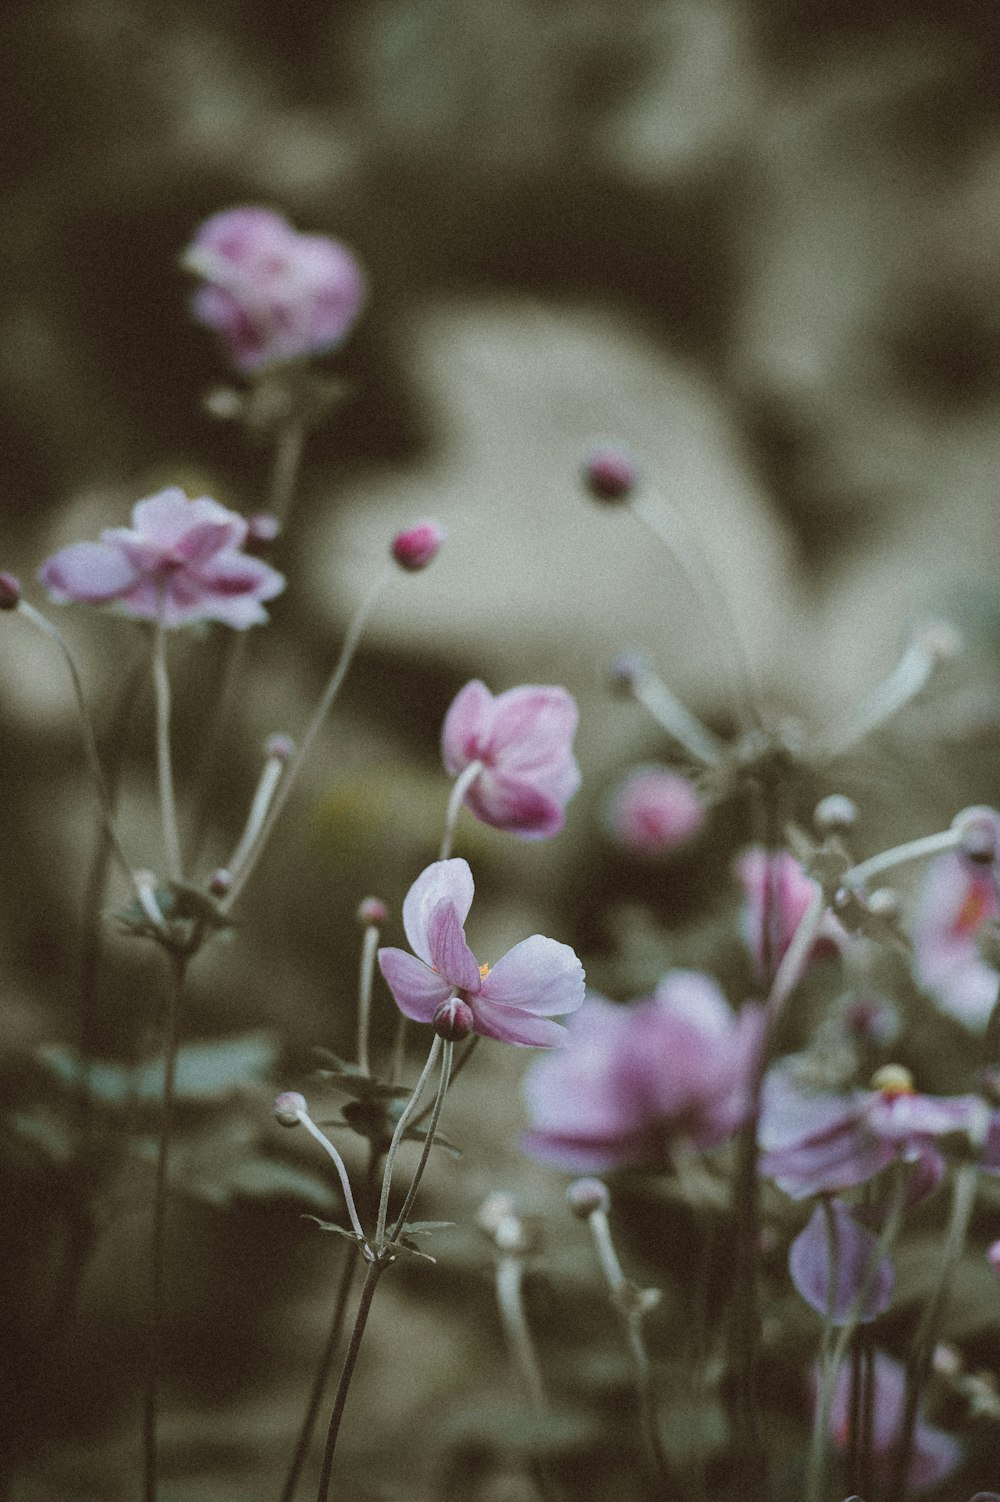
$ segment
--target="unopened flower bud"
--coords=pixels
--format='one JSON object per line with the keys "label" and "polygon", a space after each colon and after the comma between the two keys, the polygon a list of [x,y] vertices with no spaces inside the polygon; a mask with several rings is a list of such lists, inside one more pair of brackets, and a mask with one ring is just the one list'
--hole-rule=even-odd
{"label": "unopened flower bud", "polygon": [[469,1004],[457,997],[449,998],[440,1004],[433,1015],[433,1026],[436,1033],[446,1041],[453,1042],[462,1041],[474,1031],[474,1014]]}
{"label": "unopened flower bud", "polygon": [[295,749],[294,741],[286,734],[282,733],[275,733],[268,737],[264,744],[264,753],[267,758],[286,762],[291,759]]}
{"label": "unopened flower bud", "polygon": [[377,897],[369,896],[362,900],[357,909],[356,916],[359,923],[366,926],[382,926],[388,919],[388,909],[385,903]]}
{"label": "unopened flower bud", "polygon": [[644,655],[637,651],[626,651],[616,655],[609,665],[607,677],[609,686],[615,691],[626,697],[631,693],[638,681],[648,673],[648,661]]}
{"label": "unopened flower bud", "polygon": [[613,839],[625,849],[641,855],[656,856],[673,850],[689,842],[705,822],[706,808],[701,796],[688,779],[666,768],[649,765],[636,768],[613,793],[604,810],[604,822]]}
{"label": "unopened flower bud", "polygon": [[1000,814],[987,806],[973,806],[960,812],[952,822],[952,828],[961,836],[960,852],[973,862],[988,865],[1000,854]]}
{"label": "unopened flower bud", "polygon": [[398,533],[392,544],[392,556],[405,570],[414,571],[422,569],[432,561],[438,552],[446,536],[444,529],[435,521],[429,520],[416,524]]}
{"label": "unopened flower bud", "polygon": [[820,834],[829,834],[843,832],[853,827],[857,821],[858,811],[853,801],[843,794],[832,794],[823,798],[816,806],[813,816],[813,824]]}
{"label": "unopened flower bud", "polygon": [[285,1127],[293,1127],[299,1124],[300,1113],[307,1112],[307,1103],[302,1093],[291,1091],[280,1093],[275,1100],[273,1110],[276,1120]]}
{"label": "unopened flower bud", "polygon": [[894,889],[884,887],[877,889],[869,894],[866,899],[866,904],[869,911],[873,916],[892,920],[899,916],[901,907],[899,895]]}
{"label": "unopened flower bud", "polygon": [[19,580],[9,572],[0,572],[0,610],[15,610],[19,604],[21,599],[21,586]]}
{"label": "unopened flower bud", "polygon": [[257,513],[246,518],[248,533],[248,541],[259,544],[268,544],[276,540],[281,530],[281,524],[279,518],[271,513]]}
{"label": "unopened flower bud", "polygon": [[635,489],[638,479],[638,466],[634,457],[625,448],[615,445],[602,445],[591,453],[585,462],[583,472],[584,482],[590,494],[597,500],[614,503],[627,501]]}
{"label": "unopened flower bud", "polygon": [[204,397],[204,409],[210,416],[223,421],[233,421],[242,418],[245,408],[245,398],[238,390],[228,387],[220,387],[210,390]]}
{"label": "unopened flower bud", "polygon": [[484,1200],[477,1213],[476,1220],[479,1227],[491,1237],[495,1234],[497,1227],[503,1220],[518,1216],[518,1203],[511,1194],[503,1191],[495,1191]]}
{"label": "unopened flower bud", "polygon": [[211,874],[208,883],[208,888],[211,894],[216,897],[224,897],[229,891],[232,884],[232,875],[226,868],[219,868]]}
{"label": "unopened flower bud", "polygon": [[593,1177],[585,1177],[575,1181],[567,1188],[566,1198],[570,1208],[579,1218],[586,1219],[596,1211],[606,1211],[609,1204],[609,1195],[606,1187],[602,1181]]}
{"label": "unopened flower bud", "polygon": [[937,1374],[945,1378],[953,1378],[959,1375],[963,1369],[964,1364],[961,1354],[954,1346],[942,1342],[934,1346],[931,1359],[932,1370]]}

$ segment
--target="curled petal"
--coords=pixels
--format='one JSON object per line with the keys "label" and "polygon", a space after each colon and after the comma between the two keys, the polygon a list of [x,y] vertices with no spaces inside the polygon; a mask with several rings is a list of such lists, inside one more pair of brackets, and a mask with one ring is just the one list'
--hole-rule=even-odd
{"label": "curled petal", "polygon": [[448,709],[442,729],[442,753],[445,766],[450,775],[457,775],[479,757],[479,744],[487,729],[494,697],[480,680],[473,680],[460,691]]}
{"label": "curled petal", "polygon": [[556,799],[524,780],[483,770],[467,793],[465,802],[475,816],[488,825],[516,833],[525,838],[546,838],[558,833],[565,821],[564,809]]}
{"label": "curled petal", "polygon": [[434,965],[428,938],[428,926],[431,914],[443,899],[449,899],[456,912],[459,923],[463,925],[470,909],[474,893],[474,883],[468,863],[461,859],[434,862],[424,870],[410,888],[404,901],[402,912],[405,933],[414,952],[429,965]]}
{"label": "curled petal", "polygon": [[445,979],[416,957],[398,948],[382,948],[378,953],[379,967],[402,1013],[413,1021],[431,1022],[437,1008],[452,994],[453,988]]}
{"label": "curled petal", "polygon": [[475,1031],[482,1036],[517,1045],[539,1047],[561,1047],[568,1042],[569,1036],[566,1028],[545,1018],[486,1001],[481,996],[474,998]]}
{"label": "curled petal", "polygon": [[474,994],[480,990],[481,980],[479,966],[467,944],[460,919],[452,901],[444,896],[430,913],[427,925],[427,939],[433,968],[449,981],[449,985]]}
{"label": "curled petal", "polygon": [[480,1000],[503,1008],[515,1008],[528,1013],[546,1016],[561,1016],[575,1011],[582,1005],[584,996],[584,972],[580,961],[570,946],[539,935],[535,935],[516,945],[499,960],[483,981]]}

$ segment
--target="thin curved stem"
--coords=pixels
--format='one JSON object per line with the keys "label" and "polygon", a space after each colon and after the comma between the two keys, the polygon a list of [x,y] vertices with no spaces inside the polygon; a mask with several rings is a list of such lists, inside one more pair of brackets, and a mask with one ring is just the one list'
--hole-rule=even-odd
{"label": "thin curved stem", "polygon": [[369,1042],[371,1001],[374,967],[380,932],[378,925],[367,925],[364,932],[359,972],[357,1031],[357,1061],[359,1069],[366,1075],[370,1075]]}
{"label": "thin curved stem", "polygon": [[381,1249],[385,1242],[385,1233],[392,1176],[396,1154],[404,1133],[416,1109],[441,1047],[442,1039],[435,1033],[425,1065],[412,1094],[398,1120],[386,1157],[378,1213],[375,1243],[377,1249]]}
{"label": "thin curved stem", "polygon": [[316,1502],[328,1502],[333,1463],[339,1431],[349,1390],[378,1281],[388,1263],[376,1260],[369,1264],[351,1336],[340,1377],[329,1424]]}
{"label": "thin curved stem", "polygon": [[440,1114],[450,1082],[454,1043],[446,1040],[443,1045],[439,1084],[418,1162],[406,1196],[388,1238],[388,1245],[394,1243],[405,1228],[405,1222],[414,1201],[427,1164],[436,1133]]}
{"label": "thin curved stem", "polygon": [[352,1227],[363,1249],[367,1251],[367,1244],[357,1210],[346,1166],[338,1150],[315,1124],[304,1109],[299,1109],[295,1114],[298,1120],[308,1131],[330,1157],[334,1164],[340,1181]]}
{"label": "thin curved stem", "polygon": [[157,771],[162,826],[168,873],[176,881],[182,880],[182,862],[173,779],[170,730],[171,708],[170,684],[166,655],[166,631],[162,613],[156,624],[154,635],[152,670],[156,716]]}
{"label": "thin curved stem", "polygon": [[450,795],[446,813],[445,824],[438,859],[445,860],[450,856],[456,823],[466,794],[484,768],[484,762],[476,760],[466,767],[455,782]]}

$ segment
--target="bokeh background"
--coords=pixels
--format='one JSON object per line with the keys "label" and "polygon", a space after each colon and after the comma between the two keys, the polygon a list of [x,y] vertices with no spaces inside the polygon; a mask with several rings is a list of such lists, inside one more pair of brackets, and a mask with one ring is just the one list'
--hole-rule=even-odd
{"label": "bokeh background", "polygon": [[[201,876],[226,857],[253,787],[265,734],[300,731],[348,620],[399,525],[430,513],[450,529],[433,571],[396,581],[376,613],[350,684],[230,939],[200,959],[188,1006],[188,1036],[230,1049],[184,1123],[172,1252],[172,1345],[164,1495],[191,1502],[276,1496],[329,1306],[338,1254],[298,1214],[333,1202],[314,1156],[268,1123],[273,1087],[309,1087],[314,1045],[350,1052],[360,897],[374,890],[394,907],[436,846],[447,790],[436,748],[441,715],[461,683],[563,682],[580,698],[583,789],[557,842],[533,847],[463,824],[458,849],[476,865],[481,954],[539,930],[576,944],[594,980],[620,998],[648,989],[668,962],[714,963],[737,1001],[750,982],[736,938],[731,856],[751,831],[740,808],[723,811],[695,853],[651,870],[612,852],[599,822],[605,792],[634,759],[665,753],[640,711],[607,696],[602,675],[615,650],[642,646],[676,690],[723,732],[732,727],[724,664],[685,578],[631,516],[584,500],[579,461],[595,439],[617,437],[640,455],[646,479],[692,526],[720,583],[767,715],[827,725],[890,668],[910,623],[943,613],[961,625],[968,650],[931,696],[837,774],[862,807],[861,853],[938,826],[964,804],[1000,799],[996,757],[1000,452],[1000,25],[986,0],[917,0],[874,7],[803,0],[360,0],[284,7],[247,0],[166,6],[145,0],[12,0],[0,16],[4,210],[0,227],[1,562],[27,580],[54,548],[124,521],[133,500],[171,482],[251,513],[267,506],[269,450],[205,411],[204,393],[229,379],[217,347],[191,320],[180,254],[201,219],[220,208],[258,201],[349,243],[370,272],[370,306],[348,345],[328,362],[350,396],[308,444],[295,518],[270,553],[290,587],[250,645],[239,711],[205,818]],[[80,924],[95,821],[63,666],[18,619],[5,619],[0,654],[3,816],[0,1027],[7,1095],[3,1219],[9,1251],[5,1419],[9,1502],[134,1496],[150,1163],[124,1148],[126,1117],[141,1147],[151,1125],[135,1092],[99,1119],[101,1203],[84,1275],[67,1312],[58,1294],[80,1216],[66,1210],[81,1179],[61,1051],[79,1035],[80,968],[95,961]],[[563,1179],[518,1155],[520,1053],[484,1048],[448,1106],[447,1132],[465,1155],[433,1165],[424,1211],[460,1222],[425,1263],[385,1281],[344,1435],[342,1464],[353,1497],[530,1497],[511,1436],[518,1405],[490,1295],[490,1250],[468,1227],[484,1194],[510,1188],[552,1220],[533,1297],[560,1393],[600,1419],[578,1495],[631,1495],[617,1425],[628,1375],[598,1300],[582,1232],[559,1205]],[[117,708],[146,647],[127,622],[62,611],[109,752],[124,748],[122,803],[132,843],[158,864],[148,701],[136,696],[125,734]],[[154,957],[105,923],[91,1042],[100,1061],[140,1063],[156,1045],[162,979]],[[218,636],[176,644],[178,769],[192,773],[221,667]],[[700,1241],[676,1206],[631,1220],[636,1267],[683,1267]],[[950,1052],[929,1044],[941,1088],[960,1088],[964,1045],[949,1034]],[[717,1255],[701,1287],[724,1303],[726,1259]],[[788,794],[792,812],[834,785],[807,780]],[[789,1433],[805,1414],[805,1396],[788,1378]],[[386,1046],[392,1022],[382,994],[377,1035]],[[671,1318],[692,1296],[678,1273]]]}

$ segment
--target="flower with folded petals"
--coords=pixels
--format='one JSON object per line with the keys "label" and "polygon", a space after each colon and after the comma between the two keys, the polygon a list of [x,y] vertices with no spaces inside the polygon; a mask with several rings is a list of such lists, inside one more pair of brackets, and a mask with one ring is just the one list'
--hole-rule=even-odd
{"label": "flower with folded petals", "polygon": [[981,1029],[986,1025],[1000,989],[997,971],[983,959],[977,946],[977,936],[986,922],[1000,917],[1000,900],[994,871],[953,852],[939,857],[928,866],[913,925],[913,964],[917,981],[941,1009],[972,1028]]}
{"label": "flower with folded petals", "polygon": [[635,768],[613,793],[606,810],[606,824],[615,841],[626,849],[642,855],[653,856],[665,853],[689,842],[705,822],[705,805],[697,791],[688,779],[664,767],[648,765]]}
{"label": "flower with folded petals", "polygon": [[[744,937],[752,955],[757,975],[764,981],[786,952],[807,909],[819,890],[819,884],[805,872],[796,858],[786,851],[769,852],[755,846],[744,852],[737,865],[737,874],[745,894],[741,925]],[[843,928],[828,912],[823,918],[818,937],[810,953],[810,959],[814,960],[837,953],[848,937]]]}
{"label": "flower with folded petals", "polygon": [[569,1024],[570,1046],[559,1055],[538,1062],[526,1075],[525,1090],[532,1126],[521,1144],[531,1155],[569,1171],[600,1172],[640,1163],[666,1166],[676,1149],[706,1149],[722,1143],[740,1127],[750,1106],[750,1085],[763,1033],[763,1010],[753,1004],[734,1014],[713,979],[697,972],[677,970],[666,974],[653,997],[619,1006],[597,997],[589,998]]}
{"label": "flower with folded petals", "polygon": [[182,258],[182,265],[203,280],[192,302],[195,319],[220,335],[235,368],[248,373],[271,364],[321,354],[341,344],[359,315],[365,296],[365,281],[359,266],[345,246],[325,236],[299,233],[280,215],[263,207],[245,206],[217,213],[202,224]]}
{"label": "flower with folded petals", "polygon": [[132,512],[133,527],[105,529],[99,541],[73,544],[52,555],[41,567],[38,577],[56,601],[119,606],[128,615],[174,627],[213,619],[239,629],[268,620],[262,603],[282,592],[285,578],[269,565],[240,551],[248,534],[245,520],[208,497],[189,499],[179,488],[169,488],[137,503]]}
{"label": "flower with folded petals", "polygon": [[492,966],[480,965],[465,941],[464,925],[475,892],[471,870],[463,859],[436,861],[423,872],[410,889],[403,903],[403,925],[414,954],[393,947],[378,950],[378,964],[400,1010],[411,1020],[448,1026],[450,1007],[455,997],[471,1011],[471,1030],[482,1036],[525,1046],[555,1047],[567,1042],[567,1029],[550,1019],[576,1011],[584,999],[584,976],[580,961],[569,946],[537,934],[519,943]]}
{"label": "flower with folded petals", "polygon": [[553,686],[520,686],[494,697],[481,681],[473,680],[460,691],[447,712],[442,731],[442,752],[446,770],[455,777],[478,763],[481,768],[465,793],[465,804],[480,821],[531,840],[551,836],[563,826],[565,805],[580,785],[580,773],[571,749],[578,718],[576,703],[564,688]]}
{"label": "flower with folded petals", "polygon": [[[905,1367],[882,1351],[875,1351],[872,1369],[873,1393],[872,1452],[877,1476],[884,1483],[888,1481],[893,1455],[904,1419],[906,1384]],[[907,1480],[909,1490],[919,1492],[931,1488],[948,1477],[960,1464],[964,1452],[958,1440],[918,1416],[913,1433],[913,1448]],[[851,1363],[844,1363],[838,1373],[834,1386],[830,1416],[830,1435],[838,1450],[844,1452],[849,1448],[852,1388]]]}

